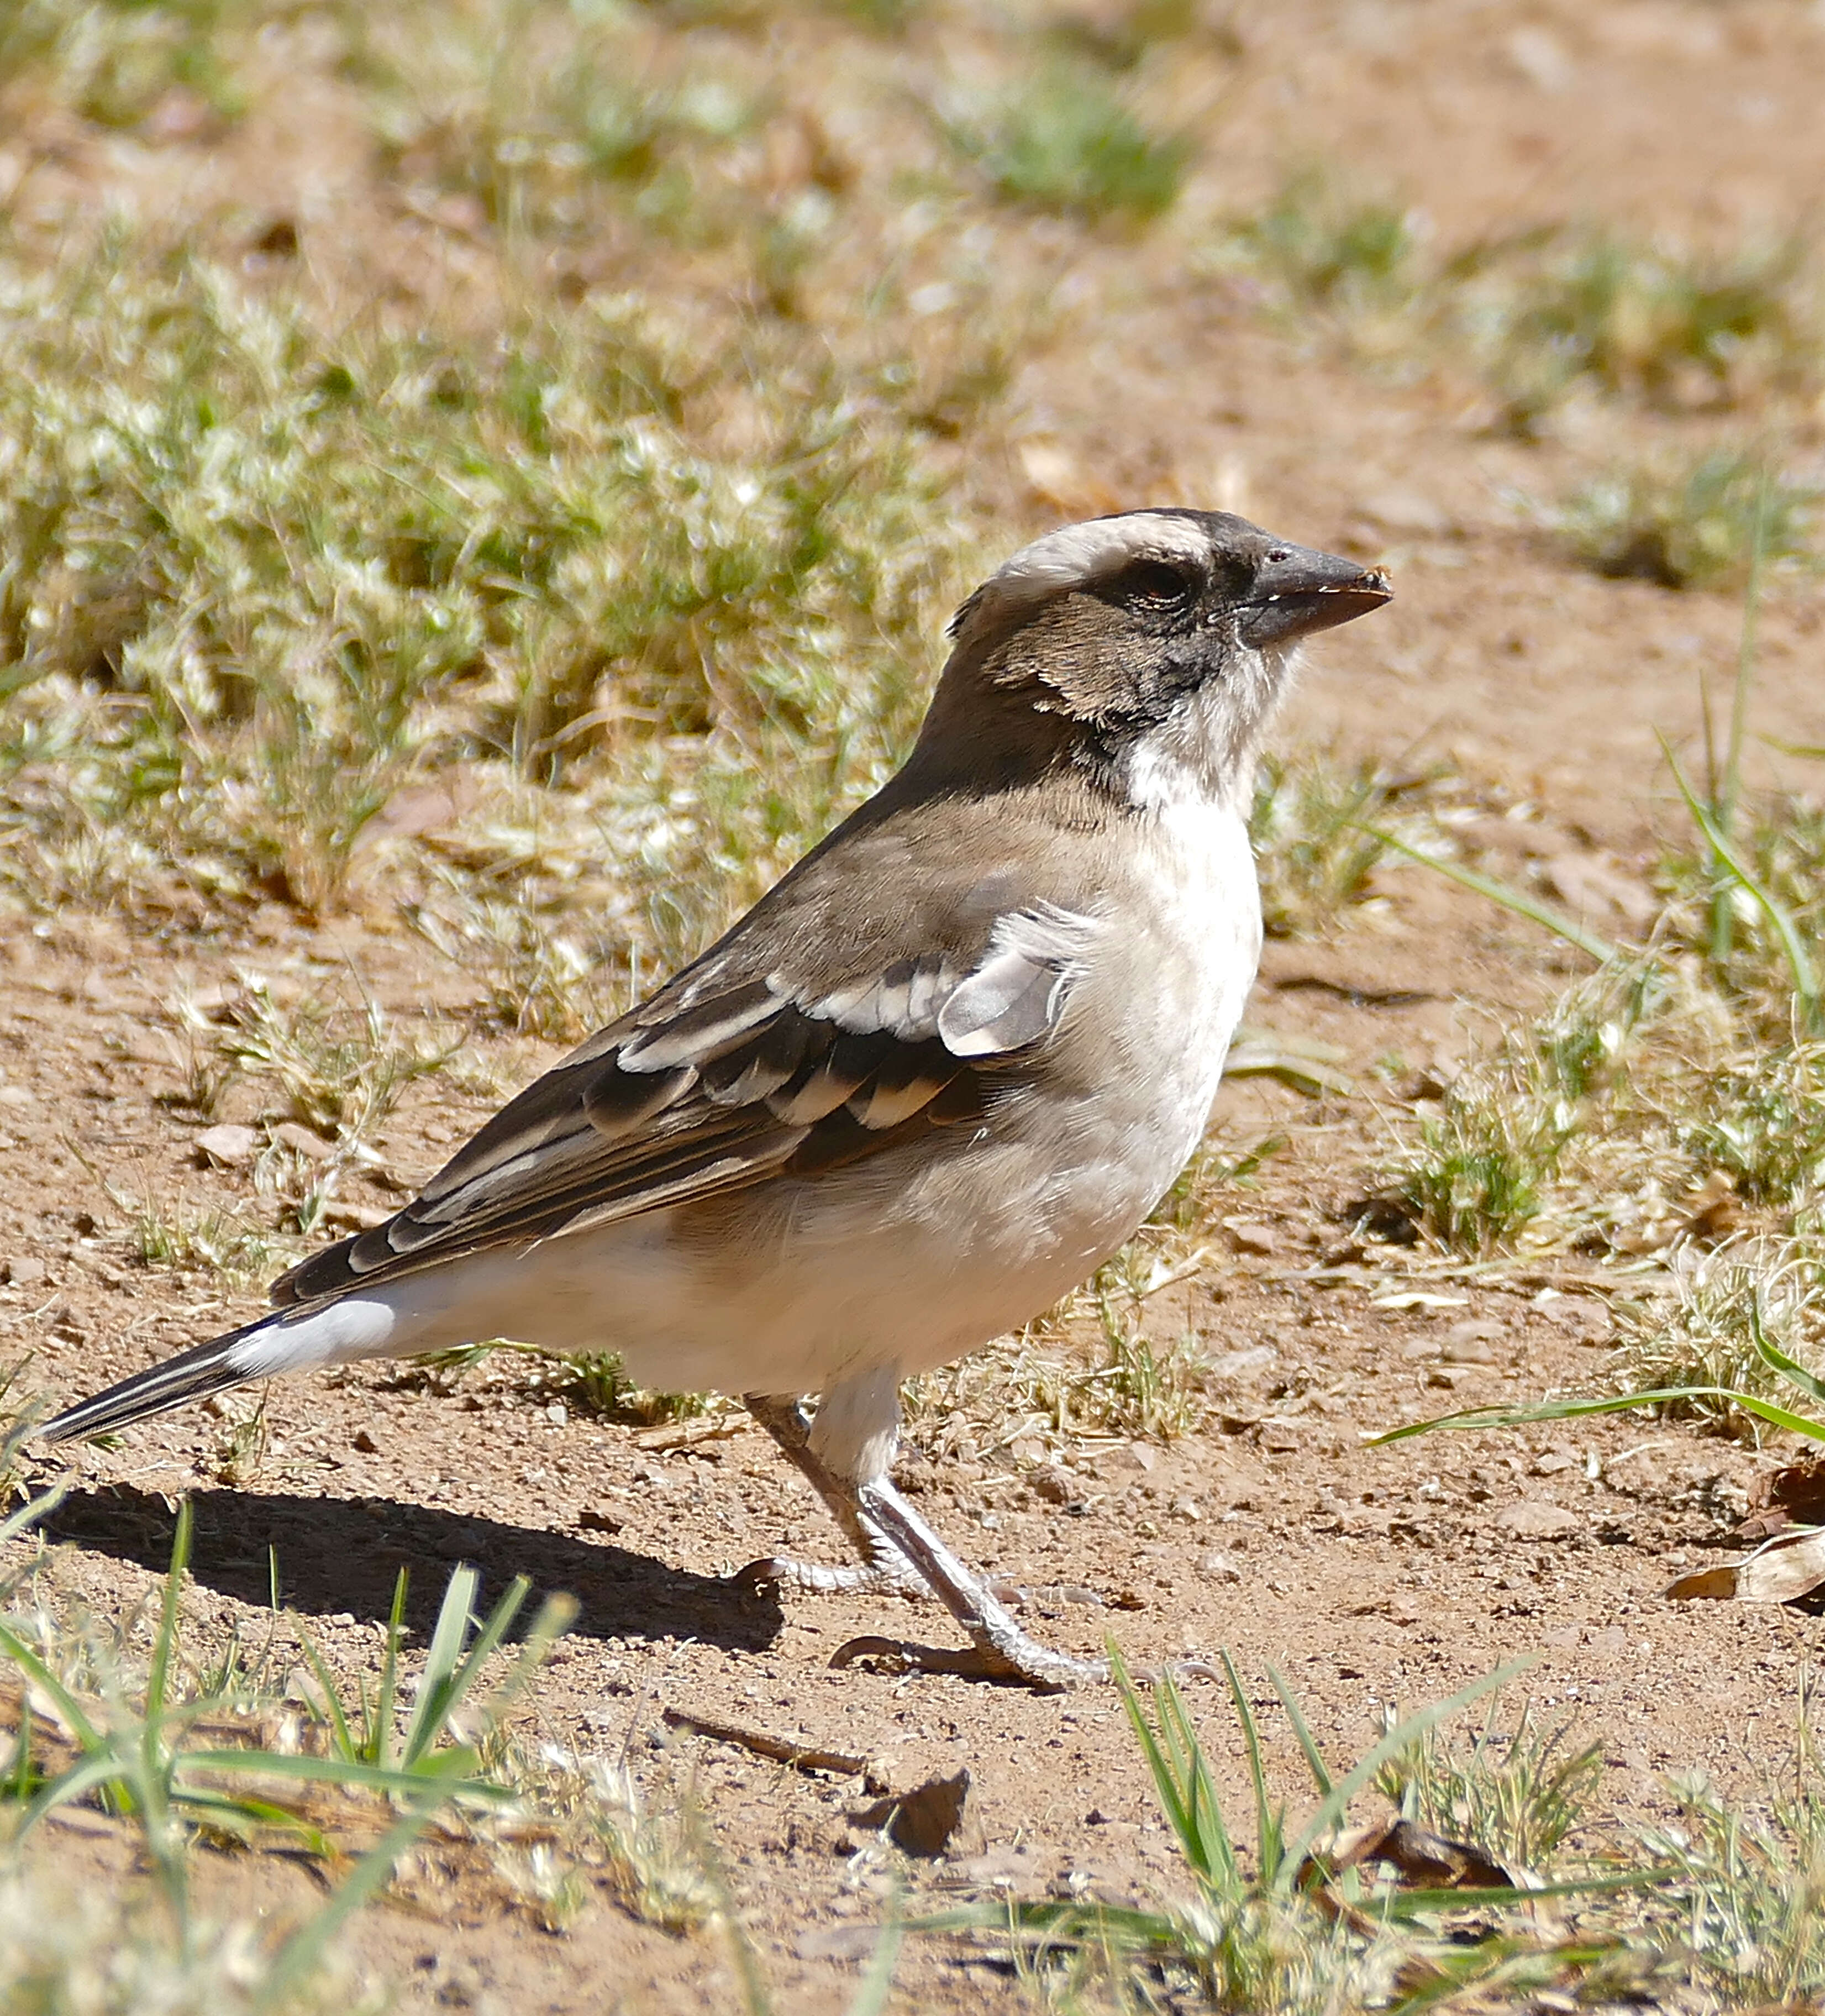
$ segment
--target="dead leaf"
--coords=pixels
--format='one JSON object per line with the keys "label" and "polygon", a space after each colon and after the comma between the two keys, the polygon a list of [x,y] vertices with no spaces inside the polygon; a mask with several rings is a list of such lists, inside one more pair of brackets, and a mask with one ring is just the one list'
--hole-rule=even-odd
{"label": "dead leaf", "polygon": [[1825,1525],[1825,1456],[1806,1456],[1757,1480],[1751,1491],[1751,1513],[1729,1536],[1734,1543],[1749,1546],[1797,1526]]}
{"label": "dead leaf", "polygon": [[[1397,1818],[1351,1831],[1341,1838],[1326,1862],[1334,1872],[1370,1863],[1387,1863],[1409,1883],[1422,1888],[1521,1888],[1519,1877],[1472,1844],[1442,1836],[1406,1818]],[[1316,1874],[1316,1865],[1306,1864]]]}
{"label": "dead leaf", "polygon": [[1737,1595],[1737,1576],[1735,1565],[1700,1570],[1677,1578],[1662,1593],[1666,1598],[1674,1600],[1730,1600]]}
{"label": "dead leaf", "polygon": [[281,215],[272,218],[249,239],[247,249],[250,254],[261,257],[279,259],[297,258],[301,250],[300,235],[295,218]]}
{"label": "dead leaf", "polygon": [[346,1200],[332,1199],[324,1204],[320,1221],[331,1230],[359,1232],[373,1229],[388,1222],[397,1215],[392,1207],[365,1204]]}
{"label": "dead leaf", "polygon": [[881,1936],[880,1928],[864,1923],[817,1927],[801,1933],[795,1946],[796,1956],[803,1961],[864,1961],[873,1957]]}
{"label": "dead leaf", "polygon": [[664,1424],[635,1432],[632,1439],[635,1447],[648,1452],[671,1452],[695,1449],[705,1443],[729,1439],[746,1433],[752,1424],[747,1416],[731,1414],[686,1422],[682,1424]]}
{"label": "dead leaf", "polygon": [[108,1814],[67,1804],[52,1809],[45,1816],[49,1823],[73,1832],[95,1837],[113,1838],[123,1833],[128,1823]]}
{"label": "dead leaf", "polygon": [[1449,513],[1431,498],[1416,490],[1392,487],[1373,492],[1359,501],[1355,509],[1370,525],[1384,533],[1403,534],[1434,538],[1450,536],[1456,529]]}
{"label": "dead leaf", "polygon": [[1073,517],[1109,514],[1122,509],[1122,500],[1098,477],[1086,471],[1073,452],[1056,441],[1033,437],[1020,443],[1017,452],[1029,491],[1035,501]]}
{"label": "dead leaf", "polygon": [[1731,1600],[1746,1602],[1792,1602],[1808,1595],[1825,1582],[1825,1528],[1808,1528],[1776,1535],[1743,1560],[1680,1576],[1665,1589],[1665,1595],[1672,1600]]}
{"label": "dead leaf", "polygon": [[438,773],[434,782],[414,783],[395,791],[376,816],[364,826],[358,845],[364,848],[384,837],[415,838],[466,825],[479,808],[486,795],[485,774],[479,767],[453,766]]}
{"label": "dead leaf", "polygon": [[1681,1234],[1711,1244],[1719,1243],[1744,1228],[1744,1210],[1733,1179],[1723,1171],[1714,1169],[1684,1201],[1687,1215],[1679,1230]]}
{"label": "dead leaf", "polygon": [[948,1776],[933,1776],[907,1794],[887,1796],[847,1816],[852,1826],[886,1832],[890,1841],[907,1854],[930,1858],[941,1855],[962,1822],[971,1780],[966,1766]]}
{"label": "dead leaf", "polygon": [[272,1128],[272,1139],[275,1143],[287,1147],[308,1161],[325,1162],[333,1159],[337,1152],[336,1144],[295,1121],[285,1121]]}
{"label": "dead leaf", "polygon": [[[668,1705],[661,1711],[661,1720],[667,1725],[737,1747],[802,1771],[861,1777],[868,1792],[885,1791],[886,1780],[873,1759],[817,1744],[801,1737],[783,1737],[717,1716]],[[883,1799],[883,1805],[895,1803],[890,1799]]]}
{"label": "dead leaf", "polygon": [[1313,1096],[1330,1093],[1348,1096],[1355,1092],[1355,1081],[1339,1067],[1347,1053],[1335,1046],[1318,1039],[1272,1030],[1244,1026],[1238,1030],[1225,1064],[1225,1076],[1265,1075],[1276,1077],[1294,1089]]}
{"label": "dead leaf", "polygon": [[1604,920],[1617,920],[1635,930],[1644,930],[1654,922],[1661,909],[1650,891],[1643,884],[1593,855],[1568,852],[1553,855],[1546,863],[1542,873],[1549,887],[1577,913]]}
{"label": "dead leaf", "polygon": [[1537,821],[1489,815],[1452,823],[1451,837],[1463,846],[1479,851],[1543,861],[1563,855],[1567,848],[1567,836],[1554,828]]}

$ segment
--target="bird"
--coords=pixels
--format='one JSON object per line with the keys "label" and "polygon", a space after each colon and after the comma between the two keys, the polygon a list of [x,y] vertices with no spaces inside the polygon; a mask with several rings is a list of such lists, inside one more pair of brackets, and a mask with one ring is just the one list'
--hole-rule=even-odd
{"label": "bird", "polygon": [[767,1557],[747,1572],[780,1583],[925,1590],[945,1605],[967,1646],[856,1639],[840,1657],[890,1652],[902,1669],[958,1672],[1053,1691],[1105,1669],[1037,1642],[893,1484],[901,1384],[1040,1316],[1121,1247],[1174,1181],[1201,1138],[1261,951],[1260,902],[1247,818],[1263,736],[1303,639],[1383,607],[1393,592],[1386,572],[1278,538],[1235,514],[1178,507],[1137,509],[1057,527],[1020,548],[961,603],[927,713],[905,764],[693,961],[512,1098],[392,1218],[304,1258],[272,1285],[270,1312],[70,1406],[40,1431],[52,1443],[115,1432],[160,1412],[279,1374],[509,1338],[562,1351],[615,1352],[638,1383],[736,1395],[821,1496],[860,1560],[846,1569]]}

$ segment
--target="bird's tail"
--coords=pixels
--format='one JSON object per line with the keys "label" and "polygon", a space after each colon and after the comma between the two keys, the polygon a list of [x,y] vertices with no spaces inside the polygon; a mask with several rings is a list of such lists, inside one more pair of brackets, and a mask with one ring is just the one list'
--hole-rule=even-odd
{"label": "bird's tail", "polygon": [[52,1443],[85,1438],[121,1429],[149,1417],[216,1395],[257,1375],[236,1362],[239,1350],[254,1333],[266,1327],[264,1322],[242,1328],[195,1347],[117,1384],[57,1415],[36,1431],[38,1438]]}
{"label": "bird's tail", "polygon": [[398,1291],[282,1309],[261,1319],[186,1351],[64,1411],[38,1430],[40,1438],[55,1443],[113,1431],[157,1413],[212,1395],[245,1382],[358,1359],[403,1355],[441,1348],[452,1340],[446,1329],[430,1329],[401,1318],[401,1309],[412,1287],[409,1283]]}

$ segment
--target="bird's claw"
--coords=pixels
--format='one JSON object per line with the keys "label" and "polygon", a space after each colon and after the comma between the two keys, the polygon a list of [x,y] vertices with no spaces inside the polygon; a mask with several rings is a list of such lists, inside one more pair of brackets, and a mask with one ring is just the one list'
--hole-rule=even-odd
{"label": "bird's claw", "polygon": [[786,1588],[826,1593],[862,1591],[928,1599],[930,1591],[909,1564],[884,1562],[834,1565],[780,1555],[769,1555],[748,1562],[728,1578],[732,1586],[744,1594],[755,1595]]}

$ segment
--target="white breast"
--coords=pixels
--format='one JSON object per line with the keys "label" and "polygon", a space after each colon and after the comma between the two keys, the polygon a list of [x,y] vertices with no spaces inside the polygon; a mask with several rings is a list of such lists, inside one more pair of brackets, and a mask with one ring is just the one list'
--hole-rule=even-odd
{"label": "white breast", "polygon": [[903,1376],[942,1363],[1042,1313],[1124,1244],[1178,1175],[1200,1140],[1259,956],[1260,925],[1255,872],[1245,825],[1237,812],[1190,790],[1168,793],[1122,836],[1121,873],[1110,890],[1109,915],[1069,998],[1043,1078],[977,1131],[948,1130],[852,1165],[840,1179],[744,1193],[754,1215],[741,1242],[761,1264],[728,1312],[754,1359],[792,1362],[779,1390],[808,1388],[886,1364]]}

